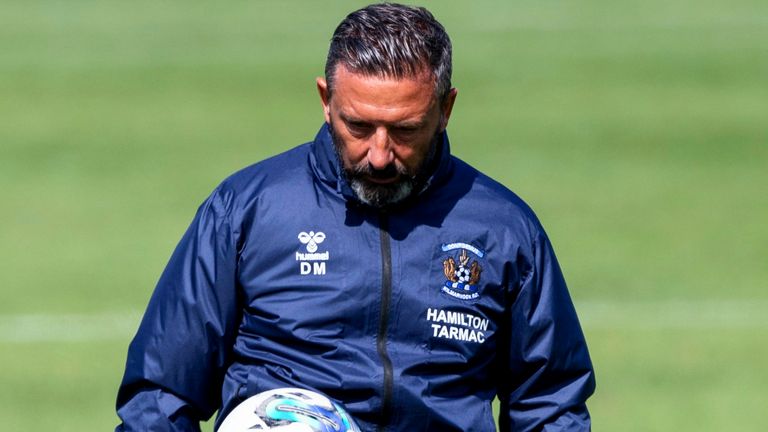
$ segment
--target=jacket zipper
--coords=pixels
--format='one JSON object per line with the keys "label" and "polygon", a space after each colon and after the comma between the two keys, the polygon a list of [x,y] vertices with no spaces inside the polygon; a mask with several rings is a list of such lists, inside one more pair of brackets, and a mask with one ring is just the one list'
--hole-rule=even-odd
{"label": "jacket zipper", "polygon": [[[392,274],[391,251],[390,239],[388,231],[388,220],[386,215],[382,213],[379,218],[379,230],[381,250],[382,277],[381,282],[381,302],[378,331],[377,336],[377,351],[381,359],[383,367],[382,418],[385,422],[391,418],[393,382],[393,370],[392,363],[386,348],[389,313],[392,290]],[[382,425],[378,430],[384,430]]]}

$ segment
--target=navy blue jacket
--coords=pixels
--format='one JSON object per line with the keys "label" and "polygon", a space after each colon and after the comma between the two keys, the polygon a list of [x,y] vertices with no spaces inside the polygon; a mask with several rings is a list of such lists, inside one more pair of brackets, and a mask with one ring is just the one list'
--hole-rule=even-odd
{"label": "navy blue jacket", "polygon": [[394,209],[382,211],[358,203],[341,173],[326,125],[312,142],[248,167],[225,180],[204,203],[176,249],[155,290],[137,334],[129,349],[126,370],[116,403],[122,422],[117,431],[191,431],[219,409],[219,420],[247,397],[275,387],[300,387],[318,391],[343,404],[365,431],[495,431],[491,403],[498,396],[501,406],[499,424],[502,431],[588,431],[591,425],[585,402],[594,389],[594,376],[585,341],[552,247],[531,209],[508,189],[452,156],[444,133],[433,173],[422,193]]}

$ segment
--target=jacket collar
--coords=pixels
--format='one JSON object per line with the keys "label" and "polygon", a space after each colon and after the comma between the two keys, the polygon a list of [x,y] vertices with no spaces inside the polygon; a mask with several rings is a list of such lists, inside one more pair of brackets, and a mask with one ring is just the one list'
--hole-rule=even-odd
{"label": "jacket collar", "polygon": [[[359,201],[342,173],[340,161],[336,153],[328,124],[324,123],[311,144],[310,163],[313,173],[319,180],[332,188],[348,201],[360,202]],[[430,171],[422,189],[417,195],[421,196],[448,180],[453,167],[449,141],[445,130],[440,136],[437,150]]]}

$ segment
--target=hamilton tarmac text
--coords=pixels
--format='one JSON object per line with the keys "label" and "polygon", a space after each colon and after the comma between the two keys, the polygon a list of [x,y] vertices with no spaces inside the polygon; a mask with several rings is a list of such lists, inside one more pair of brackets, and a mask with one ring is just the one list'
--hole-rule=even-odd
{"label": "hamilton tarmac text", "polygon": [[427,313],[427,321],[431,322],[432,336],[438,338],[457,340],[476,343],[484,343],[486,338],[486,333],[488,329],[489,320],[466,313],[438,309],[428,308]]}

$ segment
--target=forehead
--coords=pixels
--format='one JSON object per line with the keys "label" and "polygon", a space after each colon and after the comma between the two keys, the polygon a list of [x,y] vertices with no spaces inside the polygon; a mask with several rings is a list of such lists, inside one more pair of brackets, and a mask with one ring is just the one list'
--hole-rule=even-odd
{"label": "forehead", "polygon": [[401,79],[368,75],[352,72],[340,65],[335,72],[333,94],[331,101],[335,108],[346,117],[374,122],[378,121],[383,122],[409,120],[420,120],[428,115],[436,105],[434,80],[431,74],[427,72],[411,77]]}

